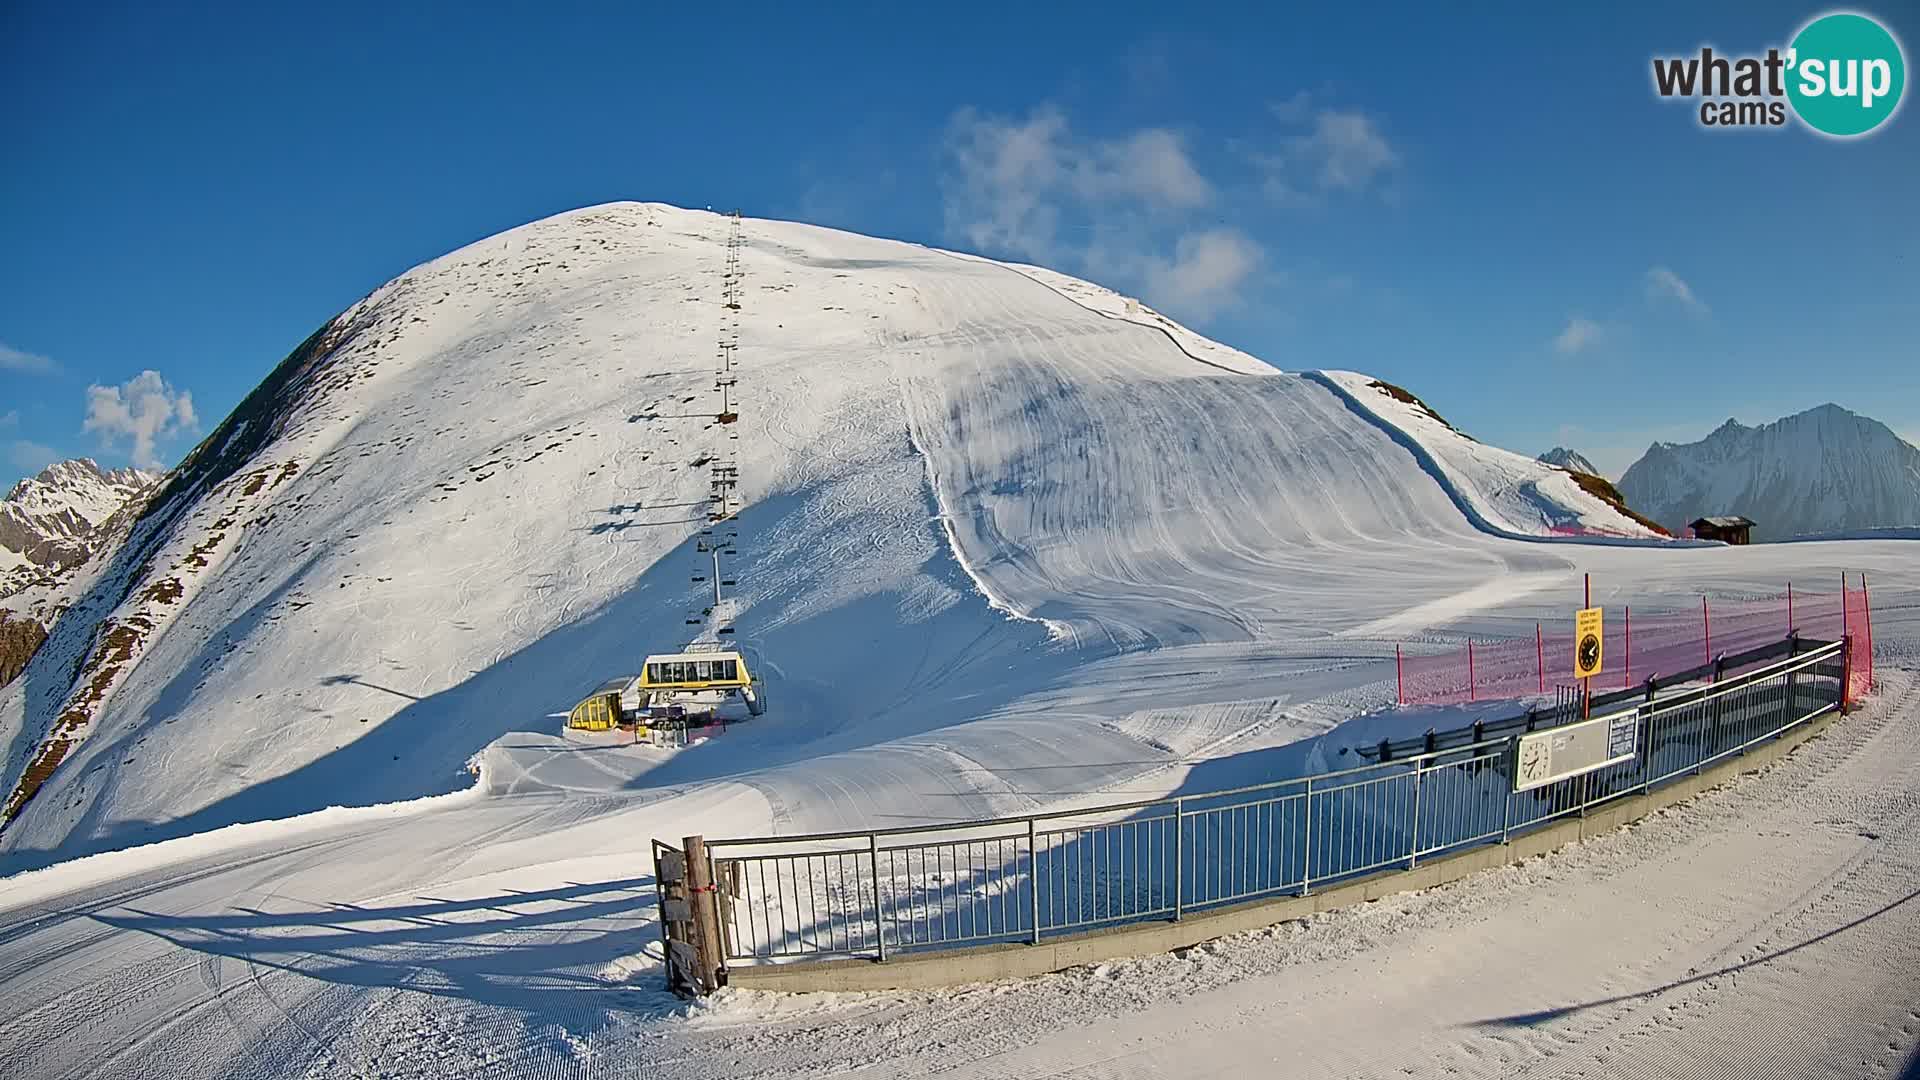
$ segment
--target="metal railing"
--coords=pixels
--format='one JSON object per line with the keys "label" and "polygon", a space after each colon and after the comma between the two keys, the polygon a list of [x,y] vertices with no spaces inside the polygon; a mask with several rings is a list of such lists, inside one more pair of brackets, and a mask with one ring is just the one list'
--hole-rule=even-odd
{"label": "metal railing", "polygon": [[732,966],[865,956],[879,961],[900,953],[994,942],[1029,942],[1311,890],[1479,844],[1504,843],[1515,834],[1682,777],[1845,705],[1846,643],[1802,642],[1804,652],[1713,684],[1667,693],[1607,715],[1636,718],[1636,754],[1627,760],[1527,791],[1513,791],[1513,747],[1524,732],[1314,776],[1233,789],[1015,818],[857,832],[710,841],[725,957]]}

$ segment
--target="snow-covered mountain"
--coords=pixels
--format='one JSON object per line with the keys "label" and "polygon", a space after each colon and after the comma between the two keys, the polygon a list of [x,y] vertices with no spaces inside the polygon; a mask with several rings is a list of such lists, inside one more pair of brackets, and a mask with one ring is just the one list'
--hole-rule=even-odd
{"label": "snow-covered mountain", "polygon": [[36,476],[20,481],[0,504],[0,687],[17,677],[60,613],[65,587],[88,560],[116,545],[146,496],[161,479],[161,474],[134,469],[103,470],[91,459],[76,459],[53,464]]}
{"label": "snow-covered mountain", "polygon": [[[1166,751],[1133,736],[1138,709],[1188,709],[1191,738],[1284,723],[1270,680],[1303,667],[1286,645],[1467,605],[1462,590],[1496,579],[1509,594],[1573,564],[1556,534],[1653,542],[1653,534],[1550,466],[1461,436],[1404,392],[1352,372],[1287,374],[1097,286],[1041,270],[802,225],[627,203],[562,214],[479,242],[402,274],[313,333],[172,473],[109,559],[92,567],[40,655],[0,697],[9,814],[0,850],[37,861],[331,806],[384,802],[464,788],[506,732],[556,732],[558,715],[598,682],[694,635],[706,558],[695,551],[719,459],[739,466],[737,639],[760,656],[774,710],[711,751],[660,762],[648,785],[711,779],[751,760],[739,829],[856,820],[882,805],[972,817],[1033,805],[996,770],[1072,762],[1071,787],[1092,791]],[[725,388],[739,422],[722,424],[716,363],[730,352],[738,382]],[[839,760],[832,782],[774,765]],[[1335,647],[1341,657],[1392,651],[1356,638]]]}
{"label": "snow-covered mountain", "polygon": [[1548,464],[1591,475],[1599,475],[1597,468],[1581,454],[1567,448],[1557,446],[1538,456],[1538,460]]}
{"label": "snow-covered mountain", "polygon": [[1879,422],[1830,403],[1757,427],[1746,427],[1731,419],[1703,439],[1689,444],[1655,443],[1621,478],[1619,488],[1633,506],[1676,531],[1701,516],[1740,515],[1755,521],[1754,539],[1782,539],[1801,535],[1920,525],[1920,451]]}
{"label": "snow-covered mountain", "polygon": [[134,469],[102,470],[93,460],[82,458],[52,464],[36,476],[19,481],[0,504],[0,598],[18,591],[30,575],[26,567],[52,572],[71,568],[86,560],[97,547],[100,527],[123,507],[146,494],[160,481],[161,474]]}

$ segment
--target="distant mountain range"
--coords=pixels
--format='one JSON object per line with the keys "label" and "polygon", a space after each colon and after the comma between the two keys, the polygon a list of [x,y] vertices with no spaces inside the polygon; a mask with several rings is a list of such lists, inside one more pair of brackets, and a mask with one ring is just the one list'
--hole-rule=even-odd
{"label": "distant mountain range", "polygon": [[63,586],[91,557],[113,546],[163,475],[136,469],[104,470],[90,459],[76,459],[53,464],[36,476],[20,481],[0,504],[0,687],[15,677],[44,638],[63,607]]}
{"label": "distant mountain range", "polygon": [[91,459],[74,459],[53,464],[36,476],[19,481],[0,504],[0,597],[9,596],[30,584],[83,563],[96,549],[101,527],[126,504],[152,490],[163,474],[134,469],[104,470]]}
{"label": "distant mountain range", "polygon": [[1691,520],[1710,515],[1741,515],[1754,521],[1753,539],[1778,540],[1804,535],[1920,525],[1920,451],[1881,423],[1830,403],[1755,428],[1731,419],[1697,443],[1656,443],[1622,475],[1618,488],[1634,508],[1678,533]]}
{"label": "distant mountain range", "polygon": [[1556,466],[1578,472],[1595,475],[1599,475],[1599,471],[1591,462],[1578,452],[1562,447],[1556,447],[1538,456],[1538,460]]}

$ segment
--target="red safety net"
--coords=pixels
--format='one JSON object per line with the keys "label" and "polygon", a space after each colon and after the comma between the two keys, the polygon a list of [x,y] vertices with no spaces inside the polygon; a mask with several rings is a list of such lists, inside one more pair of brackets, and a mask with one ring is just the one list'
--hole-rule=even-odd
{"label": "red safety net", "polygon": [[[1608,609],[1605,614],[1603,672],[1593,679],[1595,692],[1642,684],[1649,677],[1686,670],[1783,639],[1793,629],[1806,638],[1836,640],[1852,632],[1851,687],[1859,697],[1872,685],[1869,599],[1864,586],[1837,593],[1806,593],[1794,588],[1777,594],[1743,597],[1702,597],[1695,605]],[[1574,683],[1574,642],[1570,619],[1552,626],[1537,624],[1532,637],[1473,640],[1437,653],[1415,652],[1416,646],[1403,646],[1398,661],[1399,698],[1403,704],[1450,704],[1545,695],[1553,686]]]}
{"label": "red safety net", "polygon": [[1863,577],[1860,589],[1844,588],[1844,616],[1850,643],[1847,656],[1848,681],[1845,699],[1849,705],[1862,699],[1874,689],[1874,677],[1870,597]]}

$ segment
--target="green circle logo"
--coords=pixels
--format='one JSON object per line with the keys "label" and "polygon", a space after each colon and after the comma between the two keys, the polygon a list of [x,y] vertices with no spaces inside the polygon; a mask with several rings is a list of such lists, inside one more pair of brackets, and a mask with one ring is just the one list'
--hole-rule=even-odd
{"label": "green circle logo", "polygon": [[1891,33],[1872,18],[1852,13],[1834,13],[1817,18],[1801,30],[1791,43],[1788,61],[1787,94],[1796,114],[1813,129],[1834,137],[1851,137],[1866,134],[1881,125],[1896,112],[1904,90],[1905,70],[1903,51]]}

